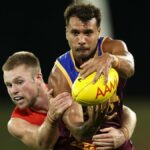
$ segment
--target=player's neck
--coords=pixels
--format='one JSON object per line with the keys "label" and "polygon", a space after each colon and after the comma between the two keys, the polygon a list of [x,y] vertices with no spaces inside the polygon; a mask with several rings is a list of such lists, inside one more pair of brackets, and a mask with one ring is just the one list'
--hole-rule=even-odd
{"label": "player's neck", "polygon": [[30,108],[33,109],[35,111],[40,112],[47,113],[48,109],[48,103],[45,101],[41,99],[42,100],[40,100],[34,104],[35,105]]}
{"label": "player's neck", "polygon": [[47,89],[45,88],[40,87],[42,88],[39,90],[39,96],[38,94],[37,99],[35,103],[32,108],[34,110],[40,112],[47,112],[48,110],[48,102]]}
{"label": "player's neck", "polygon": [[87,61],[95,56],[96,50],[92,53],[92,54],[87,57],[81,58],[76,58],[75,61],[76,67],[80,69],[80,66]]}

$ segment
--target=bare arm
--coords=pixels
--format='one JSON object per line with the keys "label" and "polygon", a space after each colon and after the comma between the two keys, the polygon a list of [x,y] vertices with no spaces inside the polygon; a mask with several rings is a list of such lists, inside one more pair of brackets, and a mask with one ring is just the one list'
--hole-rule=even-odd
{"label": "bare arm", "polygon": [[[20,140],[26,145],[30,147],[37,148],[45,150],[50,150],[53,146],[57,140],[59,133],[58,134],[58,129],[57,125],[51,125],[47,119],[46,120],[41,126],[38,126],[31,124],[28,122],[24,120],[17,118],[12,118],[8,123],[8,130],[12,135]],[[46,145],[42,143],[40,139],[43,139],[41,140],[46,141]]]}
{"label": "bare arm", "polygon": [[[75,102],[73,102],[73,104],[65,112],[63,116],[63,120],[66,125],[66,126],[70,131],[74,137],[78,140],[84,140],[88,138],[92,135],[93,135],[97,128],[98,124],[96,118],[99,116],[94,115],[95,112],[93,108],[92,110],[93,112],[93,117],[91,114],[91,118],[88,121],[84,122],[83,112],[82,107],[81,105]],[[60,70],[55,65],[49,77],[49,88],[53,88],[54,90],[54,96],[55,96],[60,93],[66,91],[70,93],[71,92],[71,88],[68,83],[68,82]],[[95,127],[94,125],[95,122]]]}
{"label": "bare arm", "polygon": [[123,120],[122,127],[118,129],[114,128],[115,127],[110,127],[99,130],[101,131],[101,134],[94,135],[93,138],[93,144],[96,145],[97,148],[104,148],[111,149],[115,149],[119,147],[126,141],[131,138],[132,135],[135,128],[136,122],[136,116],[135,112],[134,112],[130,109],[128,107],[124,106],[123,109]]}
{"label": "bare arm", "polygon": [[122,127],[123,128],[121,128],[124,133],[126,137],[126,139],[130,139],[132,136],[134,129],[135,129],[137,120],[136,113],[133,111],[128,107],[124,105],[123,108],[123,116],[122,121],[123,119]]}
{"label": "bare arm", "polygon": [[[125,78],[127,78],[131,77],[134,73],[134,60],[133,56],[128,50],[127,46],[123,41],[119,40],[113,40],[109,38],[107,39],[106,40],[103,45],[104,49],[105,52],[108,53],[112,54],[114,57],[112,67],[116,68],[116,69],[120,74],[121,75]],[[115,59],[115,57],[118,59],[118,60]],[[119,62],[116,62],[117,60]]]}
{"label": "bare arm", "polygon": [[[105,75],[105,76],[107,80],[108,72],[109,68],[113,67],[114,68],[118,71],[119,75],[123,77],[123,78],[127,78],[131,77],[134,73],[134,59],[132,55],[128,50],[126,45],[123,41],[117,40],[113,40],[109,38],[107,38],[104,42],[102,46],[103,51],[104,53],[100,56],[96,56],[88,61],[82,65],[81,66],[82,70],[80,72],[81,76],[84,78],[86,77],[93,72],[96,71],[97,73],[95,78],[94,81],[96,81],[102,73]],[[98,65],[95,65],[96,64]]]}
{"label": "bare arm", "polygon": [[[88,107],[89,113],[89,119],[86,121],[84,121],[82,115],[79,117],[83,119],[81,120],[78,119],[79,113],[79,109],[76,109],[76,108],[75,104],[74,106],[72,105],[65,113],[63,117],[63,121],[64,121],[67,127],[75,138],[79,141],[85,141],[91,139],[92,137],[96,132],[99,128],[101,124],[105,121],[104,117],[105,115],[105,111],[101,112],[101,109],[100,105],[94,106],[90,106]],[[82,111],[81,114],[83,114]]]}
{"label": "bare arm", "polygon": [[68,95],[67,93],[62,93],[54,98],[50,98],[49,105],[49,109],[46,116],[45,120],[41,126],[37,126],[30,123],[22,119],[17,118],[13,118],[9,121],[8,126],[8,130],[11,134],[19,139],[25,144],[28,146],[41,149],[44,150],[48,150],[52,149],[56,142],[59,136],[58,124],[58,120],[62,117],[62,115],[67,108],[72,104],[72,100],[68,98],[67,99]]}

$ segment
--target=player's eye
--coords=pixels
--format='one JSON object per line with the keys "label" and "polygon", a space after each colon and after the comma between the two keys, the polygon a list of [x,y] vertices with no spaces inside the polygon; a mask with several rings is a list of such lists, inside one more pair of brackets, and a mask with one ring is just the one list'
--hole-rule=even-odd
{"label": "player's eye", "polygon": [[11,88],[12,86],[12,84],[11,83],[7,83],[5,84],[7,88]]}
{"label": "player's eye", "polygon": [[72,30],[71,32],[74,36],[78,36],[79,34],[80,33],[76,30]]}
{"label": "player's eye", "polygon": [[24,83],[24,81],[22,80],[18,80],[17,79],[16,84],[20,85]]}

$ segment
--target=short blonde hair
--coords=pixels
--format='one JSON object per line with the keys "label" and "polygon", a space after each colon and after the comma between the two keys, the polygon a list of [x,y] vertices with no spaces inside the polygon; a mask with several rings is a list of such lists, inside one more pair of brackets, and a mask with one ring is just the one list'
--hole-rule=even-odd
{"label": "short blonde hair", "polygon": [[5,63],[4,63],[2,67],[2,71],[9,71],[21,65],[23,65],[27,67],[32,68],[39,72],[40,71],[41,71],[40,63],[38,58],[31,52],[27,51],[20,51],[16,52],[10,56],[8,58]]}

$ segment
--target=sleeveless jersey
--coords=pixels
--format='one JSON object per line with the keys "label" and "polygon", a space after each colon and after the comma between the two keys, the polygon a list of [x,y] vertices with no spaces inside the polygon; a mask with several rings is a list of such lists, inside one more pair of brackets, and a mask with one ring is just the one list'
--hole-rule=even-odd
{"label": "sleeveless jersey", "polygon": [[21,110],[17,107],[16,106],[12,113],[11,117],[14,118],[19,118],[31,123],[32,124],[34,124],[40,126],[43,122],[47,114],[46,113],[42,113],[31,110],[33,109],[28,108],[24,110]]}
{"label": "sleeveless jersey", "polygon": [[[31,110],[33,109],[28,108],[24,110],[21,110],[17,107],[15,107],[12,113],[11,118],[19,118],[24,120],[32,124],[39,126],[43,123],[47,114],[45,113],[38,112]],[[54,150],[80,150],[79,148],[75,146],[74,148],[74,143],[75,139],[73,137],[69,137],[70,134],[68,130],[66,133],[65,129],[66,129],[64,125],[65,124],[59,123],[60,136],[55,146],[54,145]],[[60,144],[57,144],[58,143]]]}
{"label": "sleeveless jersey", "polygon": [[[111,120],[110,121],[106,121],[101,127],[101,128],[110,127],[120,128],[122,123],[122,105],[123,107],[122,101],[119,100],[122,98],[123,89],[125,85],[126,80],[125,80],[120,77],[119,78],[119,82],[117,90],[117,96],[114,96],[113,100],[110,102],[109,106],[109,110],[107,115],[111,115],[116,112],[117,112],[117,116]],[[57,59],[55,63],[55,64],[61,71],[67,80],[70,87],[71,88],[73,84],[79,73],[79,69],[76,66],[74,58],[72,52],[72,50],[71,50],[69,51],[68,51],[59,57]],[[104,37],[100,37],[99,41],[98,42],[98,47],[95,55],[100,56],[101,56],[103,52],[102,49],[102,44],[105,39]],[[132,150],[132,146],[128,140],[124,145],[121,146],[119,150]],[[84,144],[80,144],[82,145],[82,149],[90,150],[94,150],[95,149],[93,145],[89,143],[90,144],[86,143]]]}

